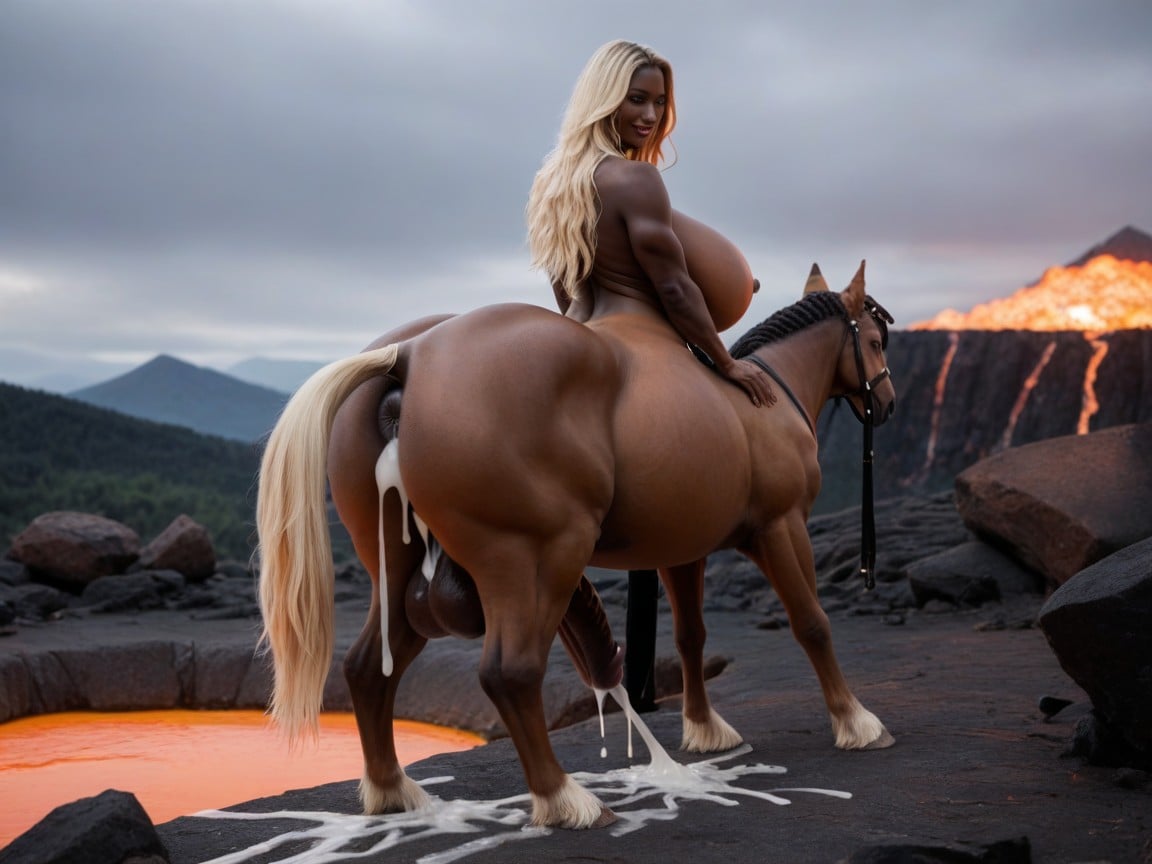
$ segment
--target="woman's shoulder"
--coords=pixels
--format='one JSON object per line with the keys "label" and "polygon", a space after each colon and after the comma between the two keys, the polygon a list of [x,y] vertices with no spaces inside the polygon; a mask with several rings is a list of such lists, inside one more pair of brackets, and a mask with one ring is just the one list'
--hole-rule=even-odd
{"label": "woman's shoulder", "polygon": [[663,179],[658,169],[650,163],[625,159],[624,157],[607,156],[599,163],[594,174],[594,182],[601,197],[607,194],[617,194],[625,196],[638,195],[649,195],[664,188]]}

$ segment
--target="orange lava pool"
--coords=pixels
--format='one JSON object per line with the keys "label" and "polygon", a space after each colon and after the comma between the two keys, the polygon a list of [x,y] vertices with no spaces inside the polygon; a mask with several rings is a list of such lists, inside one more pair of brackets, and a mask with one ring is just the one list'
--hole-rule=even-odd
{"label": "orange lava pool", "polygon": [[[44,817],[54,807],[113,788],[134,793],[156,825],[179,816],[330,782],[361,778],[362,760],[353,714],[322,714],[319,744],[306,743],[292,751],[262,712],[165,710],[117,713],[76,712],[23,718],[0,726],[0,849]],[[402,765],[433,755],[470,749],[485,742],[474,734],[408,721],[395,722],[396,746]]]}

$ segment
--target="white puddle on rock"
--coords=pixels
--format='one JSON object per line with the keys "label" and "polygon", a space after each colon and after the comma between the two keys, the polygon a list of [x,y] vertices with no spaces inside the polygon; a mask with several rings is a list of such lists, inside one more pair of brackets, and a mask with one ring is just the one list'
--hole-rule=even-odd
{"label": "white puddle on rock", "polygon": [[[296,820],[314,823],[200,864],[243,864],[289,843],[310,842],[310,847],[275,860],[277,864],[326,864],[356,860],[410,843],[441,836],[482,835],[416,859],[419,864],[448,864],[507,843],[542,838],[552,833],[552,829],[528,827],[531,798],[528,793],[490,801],[444,800],[432,795],[433,807],[419,811],[378,816],[349,815],[315,811],[279,811],[262,813],[210,810],[193,814],[202,818],[245,820]],[[611,694],[624,705],[629,720],[628,745],[630,756],[632,722],[651,751],[651,763],[599,773],[577,772],[572,777],[614,811],[619,821],[604,829],[617,838],[642,829],[649,824],[677,819],[682,803],[701,801],[737,807],[741,798],[755,798],[778,806],[792,803],[785,795],[810,794],[849,799],[852,793],[828,789],[797,787],[756,790],[736,785],[742,778],[757,775],[783,775],[787,769],[778,765],[720,765],[752,752],[749,745],[704,760],[685,764],[674,761],[630,708],[620,686]],[[438,777],[418,781],[424,788],[453,781],[453,777]]]}

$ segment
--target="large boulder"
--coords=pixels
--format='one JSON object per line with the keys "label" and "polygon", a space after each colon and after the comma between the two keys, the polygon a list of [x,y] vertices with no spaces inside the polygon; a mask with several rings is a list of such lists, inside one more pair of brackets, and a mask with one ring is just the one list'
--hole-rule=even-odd
{"label": "large boulder", "polygon": [[140,552],[138,566],[145,569],[160,570],[173,570],[181,574],[190,582],[202,582],[214,573],[217,556],[207,529],[188,516],[181,514]]}
{"label": "large boulder", "polygon": [[1039,622],[1064,671],[1090,696],[1094,711],[1092,722],[1101,728],[1084,731],[1082,737],[1098,742],[1083,753],[1093,761],[1152,769],[1152,625],[1152,538],[1116,553],[1077,574],[1052,594],[1041,610]]}
{"label": "large boulder", "polygon": [[140,540],[136,533],[119,522],[96,515],[67,511],[55,511],[38,516],[15,538],[8,557],[25,565],[33,579],[77,594],[90,582],[100,577],[124,572],[140,555]]}
{"label": "large boulder", "polygon": [[1043,579],[1021,567],[1018,563],[987,544],[977,541],[970,541],[943,552],[915,561],[906,568],[909,585],[918,606],[922,608],[931,600],[940,600],[958,606],[979,606],[987,602],[997,602],[1014,595],[1027,594],[1042,594]]}
{"label": "large boulder", "polygon": [[956,504],[967,528],[1003,549],[1028,568],[1043,574],[1055,585],[1061,585],[1084,568],[1129,545],[1152,535],[1152,422],[1115,427],[1087,435],[1059,437],[1003,451],[968,468],[956,477]]}
{"label": "large boulder", "polygon": [[124,864],[131,861],[140,864],[162,864],[169,861],[169,855],[148,815],[133,794],[110,789],[92,797],[84,798],[56,808],[43,819],[0,851],[0,864],[70,864],[75,861],[90,864]]}

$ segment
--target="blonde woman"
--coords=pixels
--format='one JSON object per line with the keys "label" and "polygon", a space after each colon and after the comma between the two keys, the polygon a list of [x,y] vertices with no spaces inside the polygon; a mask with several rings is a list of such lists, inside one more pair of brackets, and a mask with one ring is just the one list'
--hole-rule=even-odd
{"label": "blonde woman", "polygon": [[562,123],[558,144],[546,159],[534,181],[527,209],[530,247],[535,265],[549,275],[561,312],[583,323],[614,314],[656,315],[665,318],[685,342],[705,353],[717,373],[743,389],[757,407],[776,401],[768,375],[749,361],[733,359],[717,333],[738,320],[750,302],[754,281],[741,254],[719,234],[673,210],[659,170],[664,143],[676,123],[672,69],[669,62],[644,45],[620,40],[603,45],[589,60],[577,82]]}

